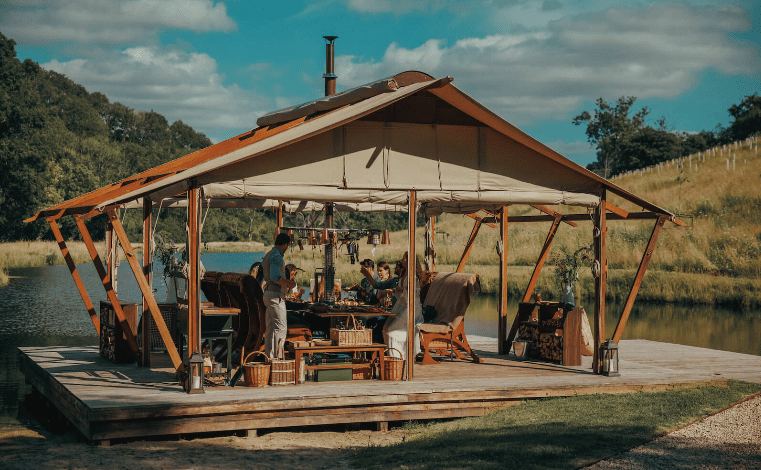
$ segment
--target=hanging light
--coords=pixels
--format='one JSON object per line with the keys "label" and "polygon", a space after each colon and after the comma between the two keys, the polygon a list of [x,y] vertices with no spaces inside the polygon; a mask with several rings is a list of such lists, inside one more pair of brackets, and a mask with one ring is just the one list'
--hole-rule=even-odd
{"label": "hanging light", "polygon": [[286,233],[287,233],[290,239],[290,243],[293,244],[295,243],[294,232],[292,229],[288,229]]}
{"label": "hanging light", "polygon": [[327,229],[323,229],[321,233],[320,240],[320,244],[322,245],[326,245],[330,243],[329,235]]}
{"label": "hanging light", "polygon": [[370,245],[376,245],[380,244],[380,233],[375,231],[369,231],[368,234],[367,244]]}
{"label": "hanging light", "polygon": [[387,245],[391,243],[390,240],[390,234],[388,230],[389,229],[384,229],[382,233],[381,242],[381,244]]}
{"label": "hanging light", "polygon": [[204,359],[200,352],[195,351],[191,356],[189,360],[189,371],[187,392],[190,394],[200,394],[205,393],[203,389],[203,373]]}
{"label": "hanging light", "polygon": [[619,376],[619,357],[617,344],[611,340],[607,340],[601,347],[601,360],[602,374],[606,376],[616,377]]}
{"label": "hanging light", "polygon": [[318,242],[318,240],[315,231],[311,230],[308,233],[308,244],[312,246],[320,244]]}

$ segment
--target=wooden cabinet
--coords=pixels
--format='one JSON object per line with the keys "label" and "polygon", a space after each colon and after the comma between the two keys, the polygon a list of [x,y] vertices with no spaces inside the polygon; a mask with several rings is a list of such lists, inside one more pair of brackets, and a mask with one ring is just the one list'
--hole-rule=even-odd
{"label": "wooden cabinet", "polygon": [[[136,361],[137,356],[131,349],[124,333],[122,327],[110,301],[101,301],[100,306],[100,322],[101,326],[100,337],[100,354],[105,358],[117,363],[130,363]],[[137,335],[138,317],[138,309],[141,304],[121,302],[121,306],[131,330],[135,336]]]}

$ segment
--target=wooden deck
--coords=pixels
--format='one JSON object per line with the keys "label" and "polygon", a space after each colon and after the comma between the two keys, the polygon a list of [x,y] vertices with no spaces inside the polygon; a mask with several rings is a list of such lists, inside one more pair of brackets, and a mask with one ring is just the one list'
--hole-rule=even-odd
{"label": "wooden deck", "polygon": [[[96,347],[64,347],[20,348],[20,371],[88,440],[107,442],[114,439],[222,431],[240,431],[279,427],[374,422],[382,429],[390,421],[460,417],[479,415],[531,398],[596,393],[617,393],[635,390],[663,388],[682,383],[734,379],[761,382],[761,356],[749,355],[641,340],[625,340],[620,343],[621,377],[598,376],[591,373],[591,358],[585,356],[583,366],[568,367],[542,362],[521,362],[496,354],[496,339],[474,337],[468,340],[486,363],[445,362],[440,365],[416,365],[414,381],[399,382],[369,380],[258,388],[248,388],[244,386],[207,388],[204,395],[187,395],[179,386],[170,367],[141,368],[134,364],[126,365],[113,364],[101,358]],[[158,354],[152,357],[153,364],[171,366],[167,356]]]}

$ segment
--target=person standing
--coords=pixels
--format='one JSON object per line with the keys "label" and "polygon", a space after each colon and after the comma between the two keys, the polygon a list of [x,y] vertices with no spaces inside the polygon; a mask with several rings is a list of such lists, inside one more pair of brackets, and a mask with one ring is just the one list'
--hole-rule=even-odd
{"label": "person standing", "polygon": [[277,348],[280,342],[285,340],[287,332],[287,314],[285,300],[287,293],[296,286],[295,282],[289,279],[286,273],[284,255],[290,245],[290,237],[284,233],[279,233],[275,240],[275,245],[263,258],[262,265],[265,283],[263,298],[266,309],[265,349],[264,353],[271,358],[276,357],[278,353]]}

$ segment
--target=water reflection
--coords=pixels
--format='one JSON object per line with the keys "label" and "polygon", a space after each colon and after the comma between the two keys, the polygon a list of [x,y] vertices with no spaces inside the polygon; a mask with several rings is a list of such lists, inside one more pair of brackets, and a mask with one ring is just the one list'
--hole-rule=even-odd
{"label": "water reflection", "polygon": [[[13,421],[18,413],[18,403],[26,391],[23,377],[18,371],[18,356],[16,348],[22,346],[65,346],[98,345],[97,334],[67,268],[63,265],[36,268],[12,269],[9,285],[0,289],[0,423]],[[747,312],[715,307],[638,304],[632,311],[623,339],[638,338],[761,355],[761,311]],[[475,295],[466,316],[466,334],[497,337],[497,297],[489,295]],[[262,253],[214,253],[201,255],[206,270],[232,272],[246,272],[253,262],[261,259]],[[78,265],[79,273],[96,308],[106,295],[92,264]],[[125,262],[119,271],[118,287],[120,299],[139,303],[141,296],[137,284]],[[612,334],[623,305],[610,303],[606,317],[607,337]],[[161,278],[161,268],[156,266],[154,284],[156,300],[163,301],[166,297],[166,286]],[[512,322],[518,303],[513,300],[508,303],[508,322]],[[591,324],[593,308],[587,307]]]}

